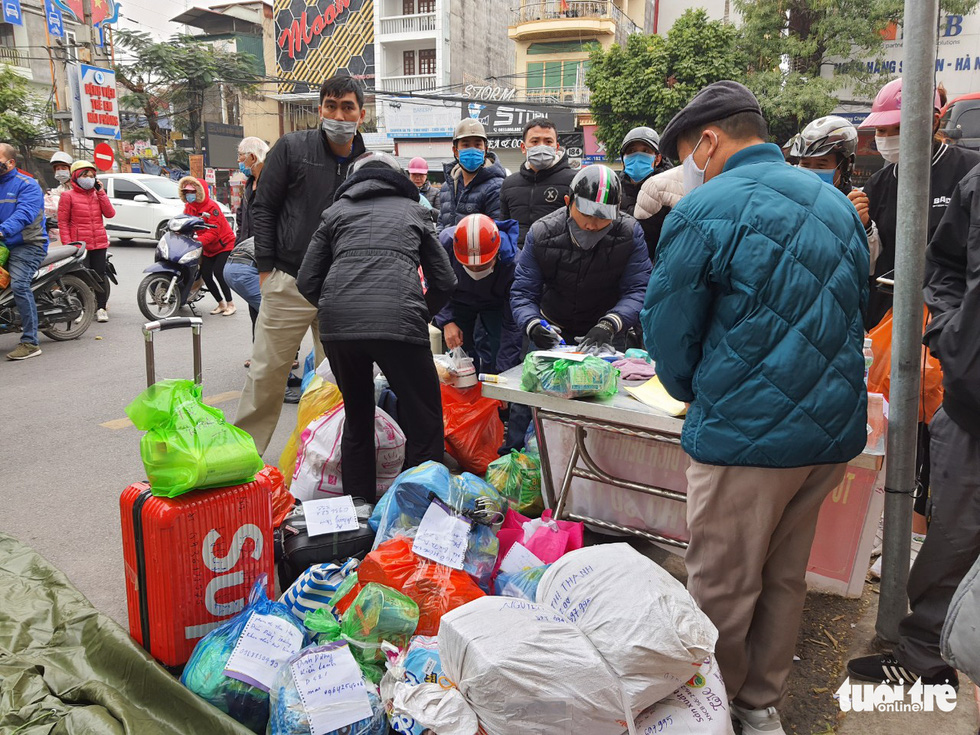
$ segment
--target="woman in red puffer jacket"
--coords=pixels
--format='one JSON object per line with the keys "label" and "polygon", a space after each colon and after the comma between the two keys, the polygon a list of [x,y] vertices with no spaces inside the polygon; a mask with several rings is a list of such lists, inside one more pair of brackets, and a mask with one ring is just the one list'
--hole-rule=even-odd
{"label": "woman in red puffer jacket", "polygon": [[76,161],[70,168],[70,190],[61,194],[58,207],[58,221],[61,239],[65,243],[83,241],[87,248],[86,265],[97,273],[102,280],[103,290],[97,293],[97,307],[96,318],[99,323],[109,321],[106,309],[109,292],[109,282],[106,276],[107,254],[109,240],[102,217],[113,218],[116,213],[104,189],[96,177],[96,168],[93,163],[86,161]]}
{"label": "woman in red puffer jacket", "polygon": [[210,291],[218,302],[218,306],[210,313],[230,316],[237,311],[232,299],[232,292],[226,283],[223,275],[225,263],[234,247],[235,239],[234,232],[217,203],[210,198],[206,182],[190,176],[181,179],[178,184],[181,200],[185,202],[185,214],[202,218],[207,224],[214,225],[215,229],[201,230],[195,235],[204,248],[200,265],[201,275]]}

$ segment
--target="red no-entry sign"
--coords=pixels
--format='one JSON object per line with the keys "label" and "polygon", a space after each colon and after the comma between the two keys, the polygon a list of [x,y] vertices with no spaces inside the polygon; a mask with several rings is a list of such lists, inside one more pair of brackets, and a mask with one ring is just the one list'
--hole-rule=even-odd
{"label": "red no-entry sign", "polygon": [[102,171],[108,171],[112,168],[114,160],[114,153],[112,147],[108,144],[103,142],[97,145],[94,150],[94,162],[97,168]]}

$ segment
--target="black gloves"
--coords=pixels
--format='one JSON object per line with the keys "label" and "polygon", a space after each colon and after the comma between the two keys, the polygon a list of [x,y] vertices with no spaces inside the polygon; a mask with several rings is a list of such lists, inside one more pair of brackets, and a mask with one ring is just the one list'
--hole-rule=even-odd
{"label": "black gloves", "polygon": [[529,331],[529,338],[537,348],[546,350],[551,349],[559,345],[561,341],[560,333],[552,328],[545,327],[539,321],[533,325]]}
{"label": "black gloves", "polygon": [[603,318],[582,338],[579,344],[580,349],[585,350],[592,348],[597,348],[611,343],[616,332],[615,327],[607,319]]}

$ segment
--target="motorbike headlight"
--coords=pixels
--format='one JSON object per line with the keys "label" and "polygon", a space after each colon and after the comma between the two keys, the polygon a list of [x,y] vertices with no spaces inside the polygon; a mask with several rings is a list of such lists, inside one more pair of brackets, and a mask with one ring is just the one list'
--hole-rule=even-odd
{"label": "motorbike headlight", "polygon": [[166,237],[162,237],[159,241],[157,247],[157,254],[161,260],[169,260],[169,247],[167,242]]}
{"label": "motorbike headlight", "polygon": [[195,248],[182,256],[179,260],[179,264],[189,264],[200,259],[202,252],[202,248]]}

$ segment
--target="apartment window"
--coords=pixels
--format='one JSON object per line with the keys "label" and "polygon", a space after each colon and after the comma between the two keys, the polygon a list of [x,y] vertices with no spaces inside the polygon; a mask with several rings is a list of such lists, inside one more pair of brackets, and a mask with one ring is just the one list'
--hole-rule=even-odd
{"label": "apartment window", "polygon": [[577,83],[580,68],[584,70],[587,66],[588,61],[553,61],[527,63],[527,86],[529,90],[539,89],[574,88]]}
{"label": "apartment window", "polygon": [[403,0],[403,15],[413,15],[415,12],[415,5],[414,0]]}
{"label": "apartment window", "polygon": [[416,74],[415,69],[415,51],[413,50],[403,51],[403,74],[407,76]]}
{"label": "apartment window", "polygon": [[423,49],[419,51],[419,73],[423,75],[431,75],[436,74],[436,49]]}
{"label": "apartment window", "polygon": [[436,12],[436,0],[418,0],[418,11],[420,14],[425,13],[432,13]]}
{"label": "apartment window", "polygon": [[3,23],[0,26],[0,47],[14,48],[15,44],[13,26]]}

